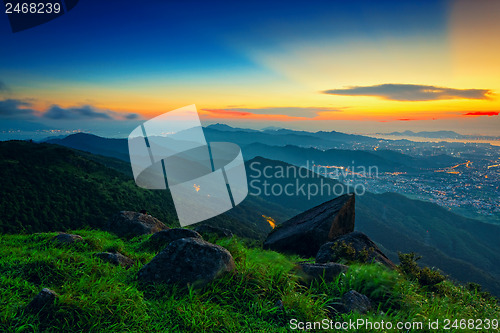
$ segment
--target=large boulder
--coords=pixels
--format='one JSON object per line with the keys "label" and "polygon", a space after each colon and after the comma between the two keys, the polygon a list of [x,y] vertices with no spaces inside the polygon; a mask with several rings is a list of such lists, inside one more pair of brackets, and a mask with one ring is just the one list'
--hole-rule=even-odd
{"label": "large boulder", "polygon": [[298,268],[303,278],[307,283],[313,280],[324,279],[324,281],[329,282],[334,281],[338,275],[347,271],[349,267],[345,265],[337,263],[298,263]]}
{"label": "large boulder", "polygon": [[321,263],[345,261],[357,261],[367,263],[378,262],[392,269],[396,267],[394,263],[388,258],[368,236],[361,232],[356,231],[336,238],[334,241],[326,243],[320,248],[316,256],[316,262]]}
{"label": "large boulder", "polygon": [[147,243],[149,248],[157,250],[161,250],[172,242],[179,239],[184,238],[195,238],[202,239],[202,236],[197,232],[192,230],[180,228],[174,228],[172,229],[164,230],[154,233],[149,239]]}
{"label": "large boulder", "polygon": [[148,214],[130,211],[122,211],[110,218],[106,227],[108,231],[112,232],[121,237],[133,237],[145,234],[149,234],[168,229],[166,225],[156,218]]}
{"label": "large boulder", "polygon": [[197,238],[183,238],[172,242],[138,272],[139,281],[146,282],[173,283],[185,286],[188,285],[202,286],[210,282],[224,273],[233,271],[235,268],[235,263],[230,253],[222,247]]}
{"label": "large boulder", "polygon": [[321,245],[338,237],[354,230],[355,212],[355,198],[354,194],[345,194],[304,212],[281,224],[270,233],[264,243],[264,248],[286,253],[290,253],[297,254],[308,257],[314,256],[318,251]]}

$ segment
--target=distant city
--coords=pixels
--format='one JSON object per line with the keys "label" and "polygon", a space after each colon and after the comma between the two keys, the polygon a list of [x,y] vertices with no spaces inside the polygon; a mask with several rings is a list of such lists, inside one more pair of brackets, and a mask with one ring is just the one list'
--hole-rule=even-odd
{"label": "distant city", "polygon": [[[483,143],[458,143],[442,142],[438,144],[430,142],[415,142],[403,140],[393,141],[381,140],[376,145],[369,143],[354,144],[350,147],[344,145],[343,149],[364,150],[391,150],[415,157],[439,158],[444,155],[456,157],[464,161],[460,163],[441,168],[431,168],[417,172],[402,169],[395,172],[379,172],[378,176],[372,175],[365,177],[356,173],[351,173],[346,177],[341,174],[340,180],[348,184],[363,184],[367,191],[375,193],[394,192],[433,202],[441,206],[458,211],[464,215],[470,215],[471,212],[496,219],[500,219],[500,204],[498,199],[500,195],[500,147]],[[349,164],[345,166],[329,166],[349,168]]]}

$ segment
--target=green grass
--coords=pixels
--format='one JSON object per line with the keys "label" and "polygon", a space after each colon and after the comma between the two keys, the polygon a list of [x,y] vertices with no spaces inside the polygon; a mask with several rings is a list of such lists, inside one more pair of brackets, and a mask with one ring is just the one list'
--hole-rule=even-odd
{"label": "green grass", "polygon": [[[350,270],[332,282],[317,281],[306,285],[294,268],[299,257],[287,256],[255,247],[249,248],[238,238],[224,239],[217,242],[232,252],[236,265],[236,271],[226,275],[201,289],[183,288],[173,285],[152,284],[143,286],[136,281],[137,271],[155,256],[145,245],[149,236],[144,236],[125,241],[105,232],[90,230],[73,231],[86,241],[67,245],[52,242],[55,233],[0,236],[0,332],[273,332],[290,332],[289,320],[308,321],[321,321],[330,315],[334,321],[365,319],[373,322],[422,321],[449,318],[482,318],[499,319],[500,308],[495,300],[484,296],[481,292],[454,285],[447,280],[434,286],[423,286],[379,265],[352,265]],[[367,314],[335,314],[331,307],[344,293],[353,289],[365,294],[373,301],[374,310]],[[60,295],[54,305],[33,314],[24,308],[43,287],[51,288]],[[115,250],[127,255],[137,262],[130,270],[109,264],[93,256],[97,252]],[[282,310],[275,305],[278,300],[283,302]]]}

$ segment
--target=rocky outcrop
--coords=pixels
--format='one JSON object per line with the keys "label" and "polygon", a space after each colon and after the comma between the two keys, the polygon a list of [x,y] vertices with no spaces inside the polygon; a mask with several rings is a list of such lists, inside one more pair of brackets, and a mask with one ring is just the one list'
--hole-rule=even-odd
{"label": "rocky outcrop", "polygon": [[168,229],[166,225],[151,215],[130,211],[122,211],[113,216],[107,223],[106,228],[108,231],[112,232],[121,237],[133,237],[145,234],[149,234]]}
{"label": "rocky outcrop", "polygon": [[291,253],[309,257],[315,255],[318,251],[321,245],[338,237],[354,230],[355,206],[355,199],[354,194],[346,194],[324,203],[298,215],[280,225],[270,233],[264,243],[264,248],[286,253]]}
{"label": "rocky outcrop", "polygon": [[194,230],[204,236],[211,237],[209,236],[214,235],[220,238],[228,238],[233,236],[233,233],[229,229],[202,224],[202,225],[197,226]]}
{"label": "rocky outcrop", "polygon": [[222,247],[197,238],[183,238],[172,242],[138,272],[139,281],[146,282],[173,283],[181,285],[189,285],[202,286],[210,282],[224,273],[230,272],[235,269],[235,263],[230,253]]}
{"label": "rocky outcrop", "polygon": [[336,263],[326,263],[322,264],[316,263],[298,263],[298,268],[303,278],[307,283],[314,280],[323,279],[327,282],[334,281],[336,277],[342,273],[347,271],[349,267],[348,266]]}
{"label": "rocky outcrop", "polygon": [[83,241],[83,238],[81,236],[73,234],[61,233],[54,237],[54,240],[60,243],[68,244],[72,243],[79,242]]}
{"label": "rocky outcrop", "polygon": [[334,241],[326,243],[321,246],[316,256],[316,262],[321,263],[345,261],[357,261],[367,263],[378,262],[392,269],[395,269],[395,264],[383,253],[380,250],[374,242],[370,240],[368,236],[361,232],[357,231],[336,238]]}
{"label": "rocky outcrop", "polygon": [[100,252],[102,253],[97,253],[94,255],[104,261],[108,262],[114,265],[119,265],[126,268],[130,268],[134,263],[134,261],[130,258],[118,252]]}
{"label": "rocky outcrop", "polygon": [[46,306],[49,306],[53,304],[55,300],[58,296],[57,293],[47,288],[43,288],[31,301],[27,306],[27,310],[37,312],[39,311]]}

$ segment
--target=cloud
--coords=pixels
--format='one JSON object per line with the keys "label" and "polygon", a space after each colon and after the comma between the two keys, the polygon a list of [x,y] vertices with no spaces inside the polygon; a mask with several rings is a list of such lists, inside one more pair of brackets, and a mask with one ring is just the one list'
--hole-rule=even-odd
{"label": "cloud", "polygon": [[469,112],[462,115],[466,116],[495,116],[499,115],[500,112],[498,111],[479,111],[475,112]]}
{"label": "cloud", "polygon": [[102,110],[89,105],[64,108],[55,104],[43,112],[32,109],[33,105],[29,100],[9,99],[4,100],[0,100],[0,118],[7,118],[23,120],[34,120],[42,118],[53,120],[135,120],[143,118],[139,114],[133,113],[125,113],[108,110]]}
{"label": "cloud", "polygon": [[8,99],[4,100],[0,100],[0,117],[18,118],[22,119],[31,118],[35,116],[38,113],[30,107],[33,105],[29,102],[15,99]]}
{"label": "cloud", "polygon": [[139,119],[140,117],[140,115],[135,113],[131,113],[126,115],[123,117],[127,120],[132,120]]}
{"label": "cloud", "polygon": [[332,112],[338,112],[342,111],[339,109],[323,107],[275,107],[253,108],[243,108],[238,108],[214,109],[203,109],[203,111],[218,114],[224,114],[236,116],[247,116],[256,114],[261,115],[281,115],[293,117],[308,118],[313,118],[319,115],[317,113]]}
{"label": "cloud", "polygon": [[429,101],[436,100],[459,99],[488,99],[493,91],[486,89],[458,89],[425,85],[403,84],[383,84],[371,86],[352,86],[345,89],[336,89],[321,91],[325,94],[348,96],[372,96],[381,97],[388,100],[399,101]]}
{"label": "cloud", "polygon": [[43,115],[44,118],[59,120],[89,119],[113,119],[107,112],[101,112],[88,105],[85,105],[81,107],[66,108],[62,108],[57,105],[52,105]]}

